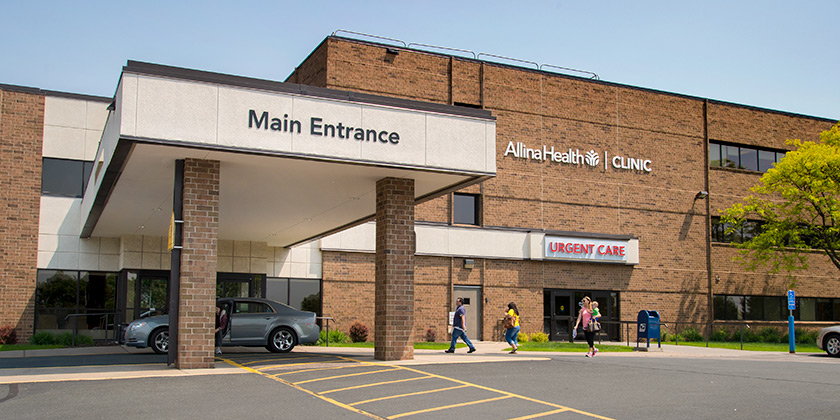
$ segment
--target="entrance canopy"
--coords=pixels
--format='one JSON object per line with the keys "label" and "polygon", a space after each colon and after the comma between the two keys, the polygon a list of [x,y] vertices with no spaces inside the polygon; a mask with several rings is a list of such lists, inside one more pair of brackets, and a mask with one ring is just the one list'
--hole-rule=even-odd
{"label": "entrance canopy", "polygon": [[220,161],[219,239],[267,242],[269,246],[288,246],[335,232],[371,219],[375,213],[375,181],[387,177],[414,179],[416,203],[495,176],[495,119],[486,111],[275,82],[130,61],[124,68],[102,138],[82,206],[83,236],[109,237],[125,235],[167,235],[172,205],[175,160],[189,158]]}

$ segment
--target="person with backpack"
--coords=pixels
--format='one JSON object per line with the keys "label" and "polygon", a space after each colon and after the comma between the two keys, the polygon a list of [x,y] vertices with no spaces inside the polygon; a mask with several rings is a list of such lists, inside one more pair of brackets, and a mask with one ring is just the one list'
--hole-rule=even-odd
{"label": "person with backpack", "polygon": [[520,320],[518,308],[514,302],[510,302],[507,306],[508,310],[504,316],[505,340],[513,347],[509,354],[516,354],[518,347],[518,334],[520,330]]}

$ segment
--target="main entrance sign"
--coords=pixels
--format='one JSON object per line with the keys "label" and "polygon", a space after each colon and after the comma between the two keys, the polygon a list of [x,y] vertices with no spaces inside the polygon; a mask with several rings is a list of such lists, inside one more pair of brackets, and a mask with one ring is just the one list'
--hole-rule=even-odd
{"label": "main entrance sign", "polygon": [[[397,145],[400,139],[399,133],[346,125],[341,122],[336,124],[325,123],[323,118],[317,117],[310,117],[308,133],[313,136],[338,138],[343,139],[352,139],[358,141],[375,142]],[[271,118],[267,110],[259,114],[251,108],[248,114],[248,128],[268,130],[279,132],[301,134],[302,124],[300,120],[290,119],[288,114],[284,114],[283,118]]]}

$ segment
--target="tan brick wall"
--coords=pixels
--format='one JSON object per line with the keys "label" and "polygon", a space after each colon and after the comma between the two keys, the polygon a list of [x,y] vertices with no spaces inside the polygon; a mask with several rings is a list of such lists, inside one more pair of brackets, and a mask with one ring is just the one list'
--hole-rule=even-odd
{"label": "tan brick wall", "polygon": [[34,329],[34,299],[36,284],[37,250],[39,226],[42,152],[44,119],[44,96],[0,89],[0,180],[3,192],[0,196],[0,207],[2,214],[0,221],[0,260],[0,293],[3,303],[0,307],[0,326],[15,326],[18,342],[27,342]]}
{"label": "tan brick wall", "polygon": [[183,216],[184,220],[183,237],[183,247],[181,259],[180,297],[177,367],[182,369],[209,368],[214,367],[214,341],[216,280],[218,239],[220,163],[217,161],[186,159],[184,167]]}
{"label": "tan brick wall", "polygon": [[[640,239],[640,264],[635,267],[557,262],[479,260],[467,280],[481,286],[489,302],[484,309],[483,336],[494,337],[499,307],[514,299],[523,311],[523,330],[530,332],[542,330],[542,292],[544,288],[620,291],[622,320],[634,321],[640,309],[660,310],[666,321],[704,321],[708,315],[709,277],[706,267],[707,218],[705,201],[693,199],[699,190],[709,190],[712,215],[740,200],[759,179],[759,174],[718,169],[709,170],[710,184],[706,185],[704,110],[707,106],[709,139],[787,149],[786,138],[814,139],[833,124],[824,120],[780,113],[695,98],[505,66],[474,61],[405,50],[388,62],[382,46],[331,38],[326,41],[327,87],[440,103],[459,102],[484,105],[497,119],[497,177],[469,188],[470,192],[483,192],[482,225],[504,227],[630,235]],[[643,173],[588,167],[529,161],[503,156],[510,141],[537,147],[607,150],[613,155],[643,157],[653,162],[653,172]],[[463,284],[452,258],[443,258],[431,265],[417,265],[415,279],[446,275],[442,267],[452,270],[445,285],[417,283],[415,338],[431,326],[445,327],[437,317],[449,301],[452,284]],[[722,280],[712,283],[713,293],[728,293],[734,290],[758,294],[783,294],[783,279],[766,273],[747,273],[731,261],[732,249],[715,246],[712,252],[712,276],[719,274]],[[801,295],[838,297],[835,272],[824,257],[815,253],[813,269],[796,275]],[[451,222],[451,202],[449,194],[417,206],[417,221]],[[325,301],[333,280],[328,267],[339,257],[324,261]],[[435,298],[418,296],[421,289]]]}

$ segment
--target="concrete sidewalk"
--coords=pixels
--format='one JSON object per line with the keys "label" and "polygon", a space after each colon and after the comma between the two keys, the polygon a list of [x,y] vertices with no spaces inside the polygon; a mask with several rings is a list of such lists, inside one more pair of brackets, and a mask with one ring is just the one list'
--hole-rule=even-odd
{"label": "concrete sidewalk", "polygon": [[[241,354],[272,354],[260,348],[224,347],[224,354],[218,356],[214,369],[197,369],[183,370],[167,367],[165,363],[139,364],[65,366],[57,367],[8,368],[0,370],[0,384],[66,381],[163,377],[176,377],[246,373],[246,371],[218,359]],[[550,356],[564,355],[571,357],[585,357],[583,352],[558,353],[554,352],[521,352],[509,355],[504,349],[508,347],[504,342],[474,342],[477,351],[469,355],[466,348],[458,348],[454,354],[447,354],[440,350],[415,350],[413,360],[389,361],[375,360],[373,348],[331,347],[299,346],[292,351],[296,354],[311,354],[339,355],[367,363],[408,366],[415,365],[457,363],[481,363],[550,360]],[[763,361],[826,362],[837,364],[838,360],[819,353],[801,353],[797,354],[747,351],[688,346],[663,345],[660,352],[657,348],[647,352],[600,352],[596,358],[707,358]],[[151,349],[138,349],[122,346],[97,347],[0,352],[0,358],[18,358],[142,353],[151,354]]]}

